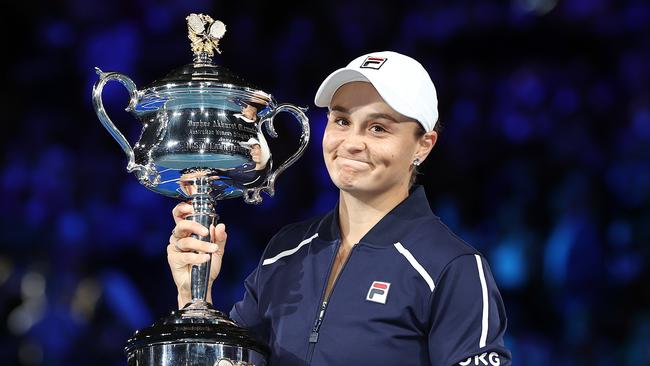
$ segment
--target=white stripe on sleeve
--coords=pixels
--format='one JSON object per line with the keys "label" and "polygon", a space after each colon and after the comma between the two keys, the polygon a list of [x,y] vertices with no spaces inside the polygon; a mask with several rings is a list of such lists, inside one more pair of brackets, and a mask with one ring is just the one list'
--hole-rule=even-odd
{"label": "white stripe on sleeve", "polygon": [[299,245],[294,248],[287,250],[281,252],[271,258],[265,259],[262,264],[263,266],[271,264],[284,257],[289,256],[295,253],[303,246],[309,243],[315,238],[318,236],[318,232],[312,236],[300,242]]}
{"label": "white stripe on sleeve", "polygon": [[435,287],[433,280],[431,277],[421,265],[414,257],[410,251],[403,247],[403,245],[399,242],[394,244],[399,253],[400,253],[406,258],[411,265],[421,276],[425,280],[429,287],[432,293]]}
{"label": "white stripe on sleeve", "polygon": [[487,288],[485,277],[483,269],[481,257],[475,254],[480,281],[482,289],[482,299],[483,303],[482,316],[482,327],[480,339],[479,343],[479,347],[481,348],[486,346],[486,342],[488,330],[488,320],[489,304]]}

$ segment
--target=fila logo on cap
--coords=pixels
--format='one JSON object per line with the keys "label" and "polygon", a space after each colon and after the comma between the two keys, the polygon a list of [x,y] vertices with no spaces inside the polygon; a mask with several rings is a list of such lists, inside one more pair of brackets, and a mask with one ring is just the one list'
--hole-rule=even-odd
{"label": "fila logo on cap", "polygon": [[370,287],[367,295],[366,300],[375,302],[385,304],[390,286],[390,283],[377,281],[374,281]]}
{"label": "fila logo on cap", "polygon": [[380,69],[382,65],[386,62],[387,58],[381,57],[377,57],[369,56],[361,63],[363,64],[359,67],[361,68]]}

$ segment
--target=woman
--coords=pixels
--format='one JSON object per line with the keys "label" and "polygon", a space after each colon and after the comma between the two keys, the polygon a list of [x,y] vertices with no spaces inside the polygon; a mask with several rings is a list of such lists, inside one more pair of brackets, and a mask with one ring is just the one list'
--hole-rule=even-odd
{"label": "woman", "polygon": [[[362,363],[376,365],[510,365],[510,354],[502,342],[507,320],[501,298],[488,266],[480,253],[457,237],[431,212],[423,188],[412,185],[417,165],[425,160],[438,139],[435,125],[438,119],[436,91],[426,70],[412,58],[393,52],[378,52],[356,58],[345,68],[335,71],[323,83],[316,94],[315,105],[329,108],[328,120],[323,139],[323,156],[331,179],[340,191],[338,204],[332,211],[320,217],[286,226],[271,239],[257,268],[245,281],[245,297],[233,307],[230,316],[240,324],[250,328],[272,348],[272,365],[353,365]],[[190,251],[213,252],[212,281],[218,275],[227,237],[223,223],[210,228],[214,245],[189,238],[190,234],[207,235],[209,229],[183,219],[192,209],[182,202],[173,211],[176,225],[168,247],[168,258],[179,293],[179,308],[189,301],[189,266],[207,260],[207,254],[195,254]]]}

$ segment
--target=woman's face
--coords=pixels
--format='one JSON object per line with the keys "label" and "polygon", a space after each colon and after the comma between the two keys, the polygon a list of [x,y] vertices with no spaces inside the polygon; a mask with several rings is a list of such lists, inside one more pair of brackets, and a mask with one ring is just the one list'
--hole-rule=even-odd
{"label": "woman's face", "polygon": [[255,144],[251,146],[250,153],[251,159],[257,164],[261,163],[261,148],[259,144]]}
{"label": "woman's face", "polygon": [[408,190],[412,162],[417,156],[423,161],[435,142],[435,132],[426,134],[434,139],[416,138],[416,131],[419,127],[418,122],[402,115],[386,104],[371,84],[364,82],[351,82],[344,85],[337,90],[330,103],[330,110],[323,140],[323,153],[326,166],[333,182],[341,190],[348,192],[377,194],[392,190]]}

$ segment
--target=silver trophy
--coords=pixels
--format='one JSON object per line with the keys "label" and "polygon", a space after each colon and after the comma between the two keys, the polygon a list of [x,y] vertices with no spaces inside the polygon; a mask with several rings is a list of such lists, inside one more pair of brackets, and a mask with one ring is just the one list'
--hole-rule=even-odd
{"label": "silver trophy", "polygon": [[[310,131],[305,109],[289,104],[277,104],[271,95],[260,90],[227,69],[212,62],[212,58],[226,29],[223,23],[203,14],[191,14],[187,18],[189,36],[194,54],[193,62],[172,72],[140,91],[130,78],[120,73],[97,70],[99,78],[93,89],[93,104],[100,121],[120,145],[128,157],[127,171],[135,173],[141,184],[155,192],[191,202],[195,212],[187,218],[207,227],[218,220],[215,210],[216,201],[242,196],[246,203],[255,204],[262,202],[261,191],[273,197],[275,178],[301,156],[309,140]],[[211,260],[191,268],[191,301],[181,310],[173,312],[150,327],[136,332],[125,347],[129,365],[204,365],[217,366],[240,365],[266,365],[267,347],[206,301]],[[131,94],[127,109],[143,124],[139,141],[132,147],[106,114],[101,97],[104,86],[113,79],[122,83]],[[275,116],[284,111],[291,113],[300,123],[302,130],[299,149],[283,163],[274,169],[268,144],[262,131],[262,125],[271,137],[277,137],[273,123]],[[196,237],[208,242],[210,237]]]}

